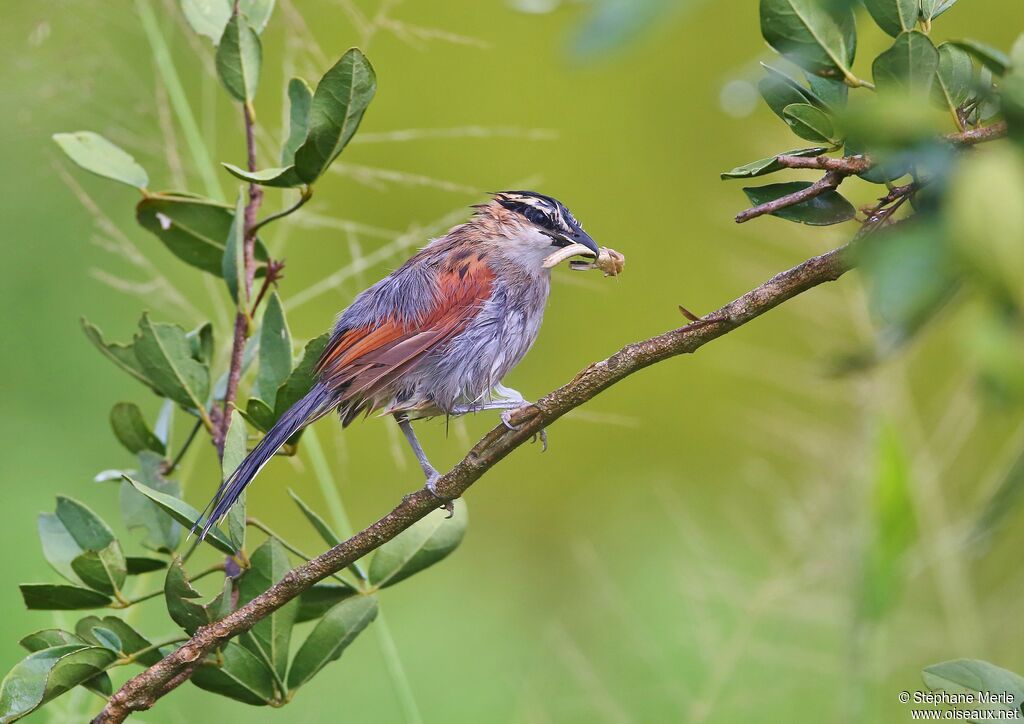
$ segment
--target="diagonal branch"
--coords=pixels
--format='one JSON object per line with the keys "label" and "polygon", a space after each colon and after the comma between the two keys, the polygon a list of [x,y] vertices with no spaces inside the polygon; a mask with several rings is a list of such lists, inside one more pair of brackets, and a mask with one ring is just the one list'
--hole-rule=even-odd
{"label": "diagonal branch", "polygon": [[[687,326],[626,346],[605,360],[587,366],[573,380],[513,416],[514,430],[499,425],[482,438],[456,466],[437,481],[437,489],[444,498],[456,499],[503,458],[547,426],[616,383],[645,368],[681,354],[692,353],[705,344],[728,333],[795,296],[822,283],[836,280],[854,265],[847,245],[806,261],[778,275],[716,311]],[[239,635],[319,581],[350,565],[391,539],[436,508],[438,499],[422,488],[404,498],[391,512],[360,532],[316,558],[290,571],[282,580],[250,602],[219,621],[199,629],[183,646],[129,681],[111,697],[93,724],[107,724],[124,721],[132,712],[149,709],[160,698],[186,680],[207,655],[233,637]]]}

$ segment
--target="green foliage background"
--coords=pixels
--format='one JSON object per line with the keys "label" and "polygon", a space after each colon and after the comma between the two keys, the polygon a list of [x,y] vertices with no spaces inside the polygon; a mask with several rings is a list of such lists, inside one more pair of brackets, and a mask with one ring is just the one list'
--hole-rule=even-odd
{"label": "green foliage background", "polygon": [[[923,665],[968,655],[1020,671],[1020,520],[1011,463],[1024,447],[1019,407],[997,408],[976,393],[974,358],[958,334],[970,304],[930,330],[911,352],[864,376],[829,378],[831,362],[872,338],[859,282],[852,278],[797,300],[692,357],[659,365],[614,388],[551,430],[551,450],[520,449],[469,494],[473,514],[465,543],[449,561],[380,596],[397,656],[376,631],[365,634],[285,710],[251,709],[183,686],[143,720],[171,722],[197,714],[261,721],[578,721],[792,719],[903,720],[897,691],[918,688]],[[315,80],[346,47],[358,43],[373,60],[381,86],[359,134],[305,211],[272,231],[267,246],[289,262],[281,290],[285,303],[345,265],[392,243],[397,251],[288,312],[292,333],[301,342],[320,334],[354,293],[400,262],[408,250],[459,220],[485,189],[535,187],[565,200],[599,242],[626,253],[630,266],[617,281],[560,271],[541,340],[509,383],[534,398],[624,343],[682,324],[677,303],[702,314],[802,259],[848,239],[852,224],[814,230],[767,218],[738,228],[731,217],[744,203],[736,187],[718,182],[719,171],[794,145],[790,132],[740,82],[756,83],[763,58],[756,3],[682,3],[675,11],[644,4],[654,23],[628,34],[604,5],[568,4],[550,13],[526,14],[495,0],[385,4],[387,21],[370,35],[353,24],[344,2],[301,2],[302,25],[290,3],[280,3],[263,37],[265,59],[259,97],[264,166],[274,165],[281,124],[281,90],[293,72]],[[140,295],[116,289],[131,279],[155,318],[194,327],[211,303],[207,283],[133,223],[136,193],[73,171],[48,139],[56,131],[91,127],[131,152],[150,172],[153,188],[175,188],[175,157],[191,165],[183,136],[165,136],[150,49],[129,3],[7,3],[0,32],[5,170],[0,208],[6,231],[2,329],[4,525],[0,671],[22,658],[18,637],[46,625],[69,625],[78,617],[24,611],[14,582],[44,579],[34,520],[59,491],[116,520],[117,488],[91,481],[96,471],[131,464],[105,423],[112,401],[131,398],[153,419],[157,401],[96,354],[77,327],[85,314],[114,339],[126,339],[136,324]],[[369,523],[421,480],[392,424],[372,420],[346,431],[326,419],[315,430],[353,524]],[[171,2],[153,2],[214,161],[244,162],[239,113],[217,86],[209,50],[191,35]],[[250,511],[309,551],[321,546],[287,495],[288,486],[326,513],[308,446],[297,459],[274,461],[249,494]],[[960,2],[936,23],[932,38],[975,37],[1006,50],[1024,25],[1019,0],[994,0],[979,7]],[[423,442],[442,466],[456,461],[494,417],[424,425]],[[206,447],[180,473],[188,500],[202,506],[217,482],[216,455]],[[100,701],[81,689],[53,703],[38,718],[77,722]],[[867,63],[892,41],[875,29],[861,33],[855,70],[868,77]],[[117,229],[155,265],[151,272],[108,250]],[[393,130],[479,128],[444,138],[383,142]],[[132,610],[127,620],[170,627],[162,611]],[[237,182],[220,172],[223,199],[231,203]],[[98,220],[80,200],[85,194],[110,216]],[[350,232],[323,226],[324,218],[358,223]],[[886,491],[902,465],[907,490]],[[849,185],[865,204],[874,189]],[[979,519],[986,534],[964,544]],[[373,18],[376,0],[354,3]],[[879,573],[865,592],[864,567]],[[985,508],[1001,484],[1004,498]]]}

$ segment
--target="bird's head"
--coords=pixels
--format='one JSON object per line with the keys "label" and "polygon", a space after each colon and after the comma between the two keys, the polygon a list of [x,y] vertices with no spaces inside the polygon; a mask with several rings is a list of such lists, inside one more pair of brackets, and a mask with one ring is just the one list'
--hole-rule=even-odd
{"label": "bird's head", "polygon": [[555,250],[573,244],[582,244],[597,256],[599,251],[597,243],[585,232],[580,223],[562,203],[551,197],[531,191],[505,191],[496,193],[492,202],[479,207],[484,215],[501,216],[509,240],[529,256],[542,259]]}

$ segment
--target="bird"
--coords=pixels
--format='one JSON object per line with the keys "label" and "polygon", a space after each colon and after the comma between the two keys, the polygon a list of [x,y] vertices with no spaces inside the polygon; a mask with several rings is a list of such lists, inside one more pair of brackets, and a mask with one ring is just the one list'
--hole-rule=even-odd
{"label": "bird", "polygon": [[316,369],[315,380],[309,392],[284,413],[220,487],[210,503],[199,537],[204,538],[273,456],[297,431],[335,410],[345,428],[362,414],[392,415],[407,440],[425,476],[427,489],[440,498],[435,486],[441,475],[429,460],[413,429],[412,420],[499,409],[502,421],[512,429],[511,412],[528,403],[520,392],[502,385],[502,380],[523,358],[537,339],[550,289],[550,270],[544,262],[555,251],[578,243],[597,258],[600,249],[565,205],[551,196],[524,190],[492,193],[487,202],[473,206],[470,218],[427,244],[395,270],[361,293],[339,314]]}

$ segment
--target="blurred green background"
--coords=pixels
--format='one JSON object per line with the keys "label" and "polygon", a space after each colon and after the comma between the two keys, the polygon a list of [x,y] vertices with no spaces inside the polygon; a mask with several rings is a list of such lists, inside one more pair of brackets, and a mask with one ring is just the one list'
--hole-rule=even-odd
{"label": "blurred green background", "polygon": [[[861,377],[829,377],[828,367],[873,334],[854,275],[800,298],[694,355],[655,366],[610,390],[551,429],[548,453],[527,445],[488,474],[468,495],[471,523],[465,542],[449,560],[381,596],[383,617],[284,710],[250,709],[184,685],[137,721],[357,721],[362,722],[905,721],[896,693],[921,688],[919,669],[946,658],[977,657],[1020,672],[1021,522],[1008,472],[1024,445],[1021,410],[994,408],[975,394],[971,356],[952,319],[932,327],[910,352]],[[281,133],[283,85],[293,73],[314,80],[348,47],[358,43],[376,66],[380,89],[359,133],[305,211],[269,234],[269,249],[289,262],[281,289],[297,341],[319,335],[356,293],[465,215],[486,190],[531,187],[565,201],[597,240],[628,255],[627,272],[617,280],[559,269],[541,339],[508,382],[529,397],[539,396],[624,344],[683,324],[676,305],[705,314],[781,270],[850,238],[854,224],[816,230],[766,218],[738,227],[731,216],[745,205],[739,186],[718,181],[718,172],[797,144],[756,96],[757,62],[771,55],[760,39],[756,2],[651,2],[280,0],[264,37],[264,69],[258,98],[263,166],[272,165]],[[95,353],[77,326],[85,314],[112,339],[128,339],[142,308],[189,327],[209,317],[224,331],[229,304],[220,287],[182,264],[133,222],[136,194],[73,169],[48,139],[56,131],[94,129],[130,151],[150,172],[153,187],[204,190],[168,104],[132,2],[6,2],[1,33],[4,177],[0,208],[5,223],[4,340],[3,571],[0,670],[20,660],[19,636],[75,618],[23,610],[16,582],[54,579],[39,553],[34,516],[67,493],[116,521],[117,488],[91,480],[98,471],[133,464],[107,428],[106,415],[116,400],[135,400],[154,416],[158,401]],[[352,524],[362,528],[422,482],[391,421],[372,419],[347,430],[327,418],[315,430]],[[909,466],[911,542],[881,614],[859,606],[873,527],[871,498],[880,429],[890,429]],[[240,113],[216,84],[209,44],[191,34],[172,1],[151,0],[214,161],[243,162]],[[272,462],[249,495],[251,511],[307,551],[322,547],[287,497],[288,486],[327,513],[307,446],[297,458]],[[935,24],[936,38],[971,36],[1006,49],[1024,24],[1020,0],[960,3]],[[494,417],[420,424],[422,440],[438,466],[450,466],[495,421]],[[202,505],[218,482],[213,449],[203,446],[180,473],[189,501]],[[81,721],[101,700],[81,690],[46,707],[38,720]],[[1000,485],[1011,500],[991,508],[1000,523],[981,543],[963,543]],[[858,70],[889,41],[862,16]],[[143,608],[129,618],[157,638],[174,629],[162,611]],[[219,172],[223,199],[234,198],[236,182]],[[868,202],[872,188],[849,184],[857,201]],[[280,192],[268,191],[268,208],[285,204]],[[139,591],[161,585],[154,573]]]}

